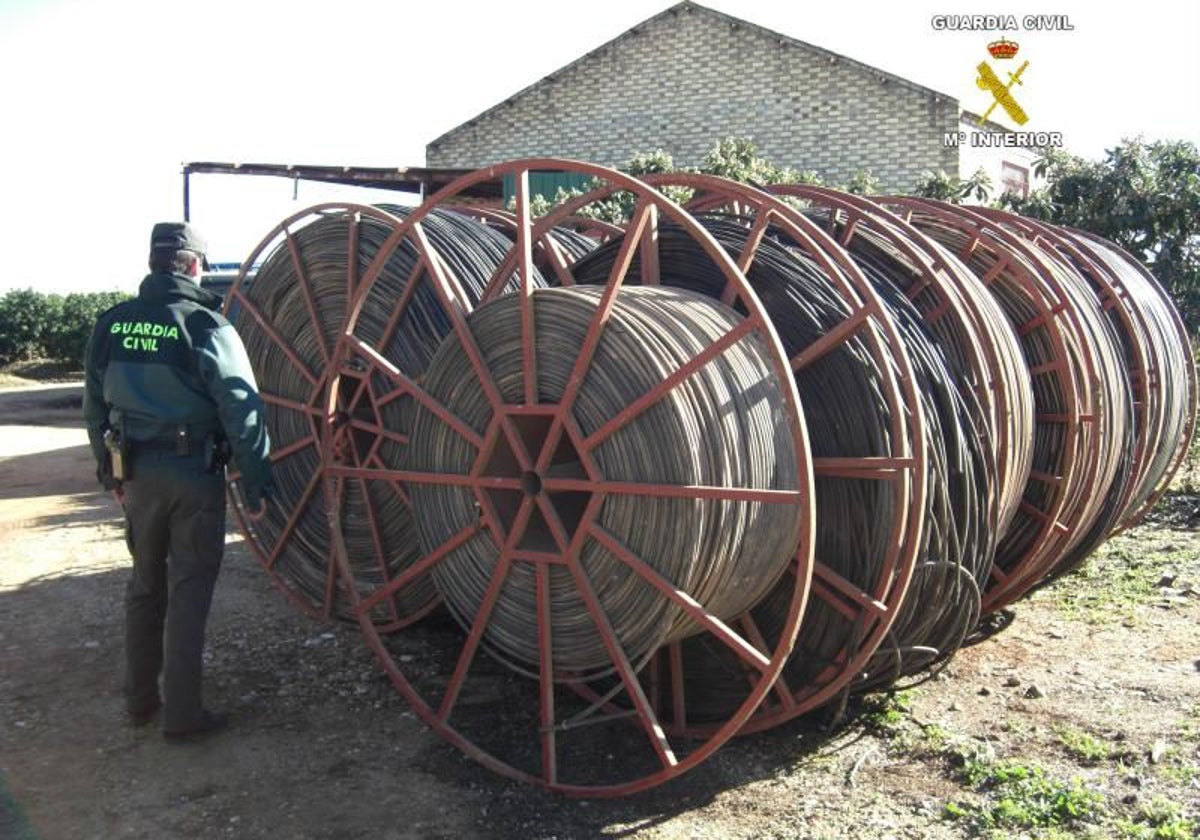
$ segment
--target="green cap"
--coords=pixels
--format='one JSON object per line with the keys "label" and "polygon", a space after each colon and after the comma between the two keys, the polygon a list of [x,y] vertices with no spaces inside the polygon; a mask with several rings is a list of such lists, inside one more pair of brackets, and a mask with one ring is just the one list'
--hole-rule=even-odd
{"label": "green cap", "polygon": [[207,243],[188,222],[161,222],[154,225],[151,236],[151,251],[162,250],[178,251],[183,250],[190,251],[202,256],[206,255]]}

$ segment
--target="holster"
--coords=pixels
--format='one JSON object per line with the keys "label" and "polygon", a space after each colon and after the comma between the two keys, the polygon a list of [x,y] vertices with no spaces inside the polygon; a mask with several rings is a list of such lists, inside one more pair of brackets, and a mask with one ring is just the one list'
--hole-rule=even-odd
{"label": "holster", "polygon": [[224,469],[230,460],[231,450],[229,442],[221,435],[215,432],[210,432],[204,439],[203,456],[204,472],[217,473]]}
{"label": "holster", "polygon": [[108,454],[107,463],[107,472],[112,479],[118,482],[126,481],[131,478],[128,440],[115,429],[109,428],[103,432],[103,443]]}

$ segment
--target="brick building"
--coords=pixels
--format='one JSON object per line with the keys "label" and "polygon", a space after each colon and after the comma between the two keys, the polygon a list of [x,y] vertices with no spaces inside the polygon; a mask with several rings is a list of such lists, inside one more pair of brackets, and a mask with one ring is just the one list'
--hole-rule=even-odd
{"label": "brick building", "polygon": [[[922,172],[942,170],[960,175],[960,150],[943,142],[946,134],[960,131],[963,115],[957,99],[840,55],[685,0],[656,15],[431,142],[426,149],[428,167],[476,167],[515,157],[542,155],[576,158],[614,166],[625,163],[633,154],[662,148],[672,155],[677,165],[696,166],[720,137],[752,136],[762,156],[779,165],[815,170],[828,183],[843,183],[860,169],[870,170],[884,190],[909,191]],[[1000,186],[999,165],[993,182]]]}

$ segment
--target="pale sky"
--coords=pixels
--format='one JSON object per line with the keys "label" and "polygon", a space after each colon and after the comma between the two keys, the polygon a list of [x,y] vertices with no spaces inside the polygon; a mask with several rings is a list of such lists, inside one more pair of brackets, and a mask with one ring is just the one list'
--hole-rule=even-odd
{"label": "pale sky", "polygon": [[[154,221],[182,218],[182,162],[199,160],[382,166],[423,166],[426,143],[672,4],[669,0],[609,0],[575,3],[547,0],[392,2],[361,0],[269,2],[254,0],[0,0],[0,290],[29,286],[55,292],[135,288],[144,273],[148,235]],[[956,97],[967,109],[982,111],[992,99],[974,86],[974,70],[994,32],[934,31],[934,15],[1016,15],[1067,15],[1073,31],[1006,31],[1030,63],[1017,97],[1031,118],[1026,129],[1062,132],[1069,150],[1093,158],[1128,135],[1200,142],[1200,76],[1196,60],[1200,3],[1151,0],[1132,3],[924,0],[920,2],[708,0],[704,5],[839,53]],[[324,199],[375,201],[373,194],[301,183],[296,203],[288,180],[204,175],[192,179],[192,218],[210,240],[210,259],[237,262],[284,216]]]}

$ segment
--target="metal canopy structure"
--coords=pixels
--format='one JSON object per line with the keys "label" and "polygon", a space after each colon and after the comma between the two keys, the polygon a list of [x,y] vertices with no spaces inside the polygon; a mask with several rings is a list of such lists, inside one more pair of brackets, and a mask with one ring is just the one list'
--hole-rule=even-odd
{"label": "metal canopy structure", "polygon": [[[189,162],[183,164],[183,218],[190,221],[190,177],[196,174],[246,175],[280,177],[290,179],[330,183],[410,193],[424,197],[435,192],[471,170],[455,169],[434,169],[418,167],[379,167],[212,162]],[[463,196],[477,199],[502,199],[502,191],[495,183],[485,182],[474,187],[470,193]]]}

